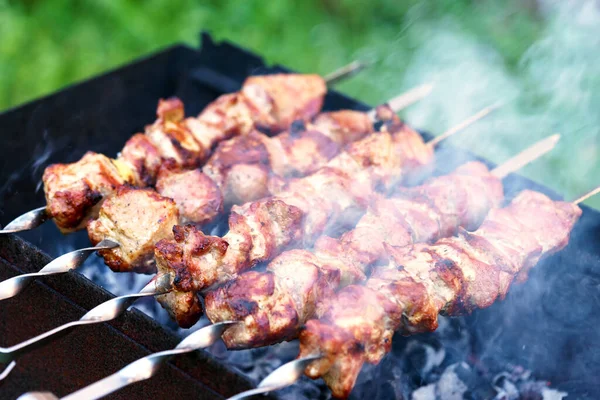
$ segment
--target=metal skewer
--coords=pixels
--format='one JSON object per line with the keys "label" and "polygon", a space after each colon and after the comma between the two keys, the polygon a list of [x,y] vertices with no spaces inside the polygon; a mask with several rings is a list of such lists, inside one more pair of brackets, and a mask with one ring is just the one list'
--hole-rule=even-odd
{"label": "metal skewer", "polygon": [[[77,250],[63,255],[54,260],[37,273],[33,273],[16,276],[7,280],[0,282],[0,301],[14,296],[21,292],[32,280],[38,277],[64,273],[78,268],[87,258],[93,251],[118,247],[120,244],[112,240],[105,239],[96,246]],[[410,105],[426,97],[431,91],[433,86],[430,84],[424,84],[389,100],[386,104],[390,106],[394,112],[398,112]],[[374,121],[375,119],[374,108],[369,114],[370,118]]]}
{"label": "metal skewer", "polygon": [[35,279],[39,277],[65,273],[77,268],[84,263],[87,258],[94,252],[98,250],[109,249],[119,246],[116,242],[107,239],[102,241],[95,246],[76,250],[65,254],[55,259],[49,263],[38,272],[24,274],[13,277],[0,282],[0,301],[13,297],[20,292],[26,287]]}
{"label": "metal skewer", "polygon": [[[261,381],[256,389],[248,390],[230,398],[227,400],[237,400],[261,393],[265,393],[281,389],[285,387],[293,385],[302,376],[302,372],[307,367],[310,362],[320,359],[321,355],[311,355],[309,356],[297,359],[283,365],[275,370]],[[600,193],[600,186],[583,195],[571,203],[577,205],[595,195]],[[295,370],[301,368],[300,374]],[[290,369],[292,372],[286,373],[281,371],[289,371]],[[506,174],[513,172],[509,170]],[[551,139],[556,135],[545,140]],[[41,397],[39,400],[43,400]]]}
{"label": "metal skewer", "polygon": [[[2,229],[0,229],[0,234],[8,234],[31,230],[38,227],[51,218],[47,211],[45,206],[28,211],[10,222]],[[360,60],[355,60],[325,76],[324,79],[328,86],[334,85],[339,82],[352,76],[363,70],[371,64]]]}
{"label": "metal skewer", "polygon": [[302,377],[307,366],[312,362],[321,358],[321,355],[310,355],[305,357],[296,359],[285,364],[276,369],[268,375],[258,384],[257,388],[243,392],[229,398],[228,400],[238,400],[258,394],[268,393],[269,392],[279,390],[292,385],[298,381]]}
{"label": "metal skewer", "polygon": [[98,399],[133,383],[142,381],[150,378],[156,374],[162,365],[172,357],[176,355],[184,354],[208,347],[220,339],[223,332],[230,326],[239,322],[222,322],[220,323],[207,326],[193,333],[184,339],[173,349],[154,353],[139,359],[131,363],[117,372],[109,376],[62,398],[65,400],[78,400]]}
{"label": "metal skewer", "polygon": [[[293,360],[283,365],[276,369],[268,375],[258,384],[257,388],[248,390],[231,397],[227,400],[238,400],[252,396],[282,389],[294,384],[299,380],[310,363],[321,358],[321,354],[315,354]],[[31,392],[22,395],[16,400],[58,400],[59,398],[48,392]],[[579,204],[600,192],[600,185],[573,201],[573,204]],[[62,399],[76,400],[79,397],[70,397],[84,392],[100,382],[105,381],[102,380],[68,396]],[[137,361],[119,371],[116,375],[137,363]],[[94,399],[99,397],[92,397],[91,390],[86,398]],[[115,390],[111,390],[105,394],[111,393]]]}
{"label": "metal skewer", "polygon": [[[17,358],[54,339],[60,335],[64,335],[74,328],[78,326],[93,324],[110,321],[114,319],[120,315],[139,298],[144,297],[153,296],[166,293],[172,290],[171,285],[172,276],[167,275],[160,275],[147,284],[144,288],[137,293],[116,297],[103,303],[90,310],[78,320],[67,323],[28,340],[7,348],[0,347],[0,362],[7,362],[16,360]],[[12,368],[10,365],[6,368]]]}
{"label": "metal skewer", "polygon": [[501,107],[505,103],[501,102],[497,102],[489,106],[478,112],[462,122],[449,129],[440,135],[432,139],[428,144],[432,147],[434,147],[442,141],[460,131],[464,129],[473,123],[485,117],[495,110]]}
{"label": "metal skewer", "polygon": [[0,234],[16,233],[22,231],[31,230],[41,225],[51,217],[47,214],[46,207],[41,207],[30,211],[18,217],[13,220],[1,230],[0,229]]}

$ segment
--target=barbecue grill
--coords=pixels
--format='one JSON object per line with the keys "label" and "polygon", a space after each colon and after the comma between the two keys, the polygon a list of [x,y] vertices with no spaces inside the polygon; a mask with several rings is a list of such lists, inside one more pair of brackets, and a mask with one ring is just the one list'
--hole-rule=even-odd
{"label": "barbecue grill", "polygon": [[[2,221],[7,221],[45,202],[39,184],[44,167],[52,163],[76,161],[87,149],[114,155],[130,135],[152,120],[157,99],[176,96],[183,100],[188,115],[196,114],[219,95],[237,90],[248,75],[284,71],[282,66],[266,66],[261,58],[227,43],[216,44],[205,33],[200,51],[184,46],[172,47],[149,58],[0,115],[6,133],[0,172]],[[470,344],[449,351],[456,360],[467,358],[481,373],[463,372],[474,376],[464,379],[473,398],[494,398],[499,389],[474,378],[492,370],[512,365],[529,368],[537,378],[552,382],[552,387],[569,393],[574,398],[595,398],[600,391],[594,372],[600,368],[600,358],[594,350],[600,339],[595,329],[600,321],[593,309],[600,298],[598,287],[600,276],[594,269],[600,266],[600,213],[584,206],[584,214],[575,229],[568,247],[533,270],[529,282],[514,287],[506,300],[462,320],[455,331],[468,330]],[[148,353],[174,347],[177,337],[141,312],[133,310],[111,324],[79,329],[53,344],[20,359],[16,369],[0,388],[3,397],[14,398],[26,391],[42,390],[64,395],[108,375],[128,363]],[[108,284],[100,272],[94,275],[95,283],[76,273],[38,281],[21,296],[0,303],[0,346],[16,343],[75,318],[112,295],[96,284]],[[162,398],[177,391],[178,395],[206,398],[229,396],[251,387],[252,383],[227,362],[220,349],[215,348],[218,359],[205,352],[179,358],[155,378],[115,393],[113,398]],[[49,259],[38,248],[54,256],[89,245],[85,232],[63,237],[53,224],[46,224],[36,230],[24,233],[23,240],[13,236],[0,237],[0,280],[24,272],[38,271]],[[399,384],[416,387],[426,384],[428,378],[421,374],[391,375],[385,363],[365,371],[355,391],[357,399],[370,392],[382,399],[401,394]],[[438,173],[447,173],[474,156],[449,146],[443,146],[438,152]],[[555,193],[528,180],[513,175],[506,180],[507,198],[524,188],[533,188],[557,198]],[[365,105],[331,91],[326,98],[325,109],[368,109]],[[439,346],[440,332],[409,339],[394,338],[396,353],[405,353],[415,340]],[[271,349],[247,352],[256,359],[271,359],[278,354],[286,362],[297,353],[288,346],[279,346]],[[425,356],[409,352],[413,356],[407,366],[422,371]],[[310,397],[316,393],[301,386],[285,391],[290,397],[303,394]],[[104,266],[97,269],[111,275]]]}

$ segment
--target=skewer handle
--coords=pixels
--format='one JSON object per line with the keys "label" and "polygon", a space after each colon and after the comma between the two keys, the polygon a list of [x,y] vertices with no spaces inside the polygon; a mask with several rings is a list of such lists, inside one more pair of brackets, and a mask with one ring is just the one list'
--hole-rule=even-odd
{"label": "skewer handle", "polygon": [[77,321],[73,321],[62,325],[28,340],[7,348],[0,347],[0,362],[7,362],[16,360],[17,358],[66,334],[76,327],[80,326],[100,323],[112,320],[118,317],[138,299],[142,297],[152,296],[165,293],[170,289],[170,276],[164,274],[161,278],[151,282],[144,287],[140,292],[114,298],[99,305],[89,311]]}
{"label": "skewer handle", "polygon": [[[421,100],[429,95],[433,89],[434,85],[430,83],[428,83],[413,88],[405,92],[400,95],[393,98],[385,103],[396,113],[413,104]],[[375,122],[376,118],[376,109],[372,109],[366,113],[371,121]]]}
{"label": "skewer handle", "polygon": [[180,342],[176,348],[151,354],[135,361],[113,374],[71,394],[63,398],[63,400],[80,400],[97,399],[105,396],[133,383],[142,381],[150,378],[155,375],[162,365],[173,356],[192,352],[209,346],[219,340],[224,330],[236,322],[222,322],[216,324],[210,325],[195,332]]}
{"label": "skewer handle", "polygon": [[257,388],[246,391],[229,398],[228,400],[239,400],[253,395],[265,393],[281,389],[293,385],[303,374],[306,367],[312,362],[322,357],[319,355],[313,355],[294,360],[287,363],[274,370],[260,382]]}
{"label": "skewer handle", "polygon": [[576,206],[577,205],[583,202],[597,194],[600,193],[600,187],[598,187],[581,196],[573,202]]}
{"label": "skewer handle", "polygon": [[560,134],[555,134],[537,142],[505,162],[490,172],[499,179],[503,179],[508,175],[519,170],[533,161],[537,160],[538,158],[554,149],[554,148],[560,139]]}
{"label": "skewer handle", "polygon": [[29,392],[19,396],[17,400],[59,400],[59,398],[53,394],[49,392]]}
{"label": "skewer handle", "polygon": [[46,211],[46,207],[44,206],[30,211],[18,217],[5,226],[4,229],[0,230],[0,234],[6,234],[19,232],[24,231],[31,230],[41,225],[50,218]]}
{"label": "skewer handle", "polygon": [[499,102],[487,107],[473,115],[467,119],[454,126],[435,138],[428,142],[428,146],[435,147],[442,141],[465,129],[474,123],[482,119],[503,105]]}
{"label": "skewer handle", "polygon": [[328,74],[324,78],[328,86],[333,85],[344,79],[348,78],[356,74],[365,68],[370,64],[359,60],[355,60],[349,64],[338,69]]}
{"label": "skewer handle", "polygon": [[73,251],[63,255],[55,259],[49,263],[38,272],[19,275],[0,282],[0,301],[10,298],[18,294],[36,278],[44,276],[64,273],[68,272],[81,266],[92,253],[98,250],[114,248],[118,246],[119,244],[109,240],[103,240],[97,246],[85,248]]}

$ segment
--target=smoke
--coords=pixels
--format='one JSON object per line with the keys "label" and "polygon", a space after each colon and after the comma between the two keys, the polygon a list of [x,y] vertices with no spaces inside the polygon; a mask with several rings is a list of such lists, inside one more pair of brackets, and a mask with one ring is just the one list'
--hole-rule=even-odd
{"label": "smoke", "polygon": [[[499,101],[506,102],[500,110],[450,140],[453,144],[500,163],[536,141],[553,133],[560,133],[563,138],[553,153],[523,169],[523,174],[552,188],[571,199],[598,185],[600,170],[598,155],[600,136],[600,54],[597,50],[600,43],[600,11],[596,2],[540,2],[540,13],[547,22],[539,37],[523,55],[516,69],[509,69],[498,52],[475,37],[467,36],[454,21],[448,20],[422,27],[427,39],[412,58],[404,80],[405,88],[424,82],[434,82],[437,88],[431,98],[408,109],[405,118],[416,126],[439,133],[486,106]],[[600,200],[594,199],[589,204],[600,205]]]}

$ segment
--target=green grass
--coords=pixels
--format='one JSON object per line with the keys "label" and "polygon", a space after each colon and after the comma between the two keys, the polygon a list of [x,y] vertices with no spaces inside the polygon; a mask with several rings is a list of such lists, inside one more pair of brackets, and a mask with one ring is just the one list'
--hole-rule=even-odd
{"label": "green grass", "polygon": [[208,30],[218,39],[228,39],[263,55],[270,63],[280,63],[300,71],[326,73],[356,58],[374,60],[375,64],[367,71],[340,85],[339,89],[368,103],[375,104],[421,82],[432,80],[437,84],[433,96],[404,113],[409,121],[438,133],[496,99],[511,101],[492,118],[454,139],[453,143],[467,147],[498,162],[545,135],[558,131],[565,137],[554,155],[526,169],[525,174],[572,197],[598,183],[598,118],[595,111],[600,103],[600,55],[596,57],[600,19],[590,11],[592,23],[557,17],[537,9],[535,1],[449,0],[424,1],[410,0],[343,0],[265,1],[251,0],[217,1],[100,0],[96,1],[41,0],[15,1],[0,0],[0,110],[17,105],[130,61],[176,42],[184,42],[196,47],[200,30]]}

